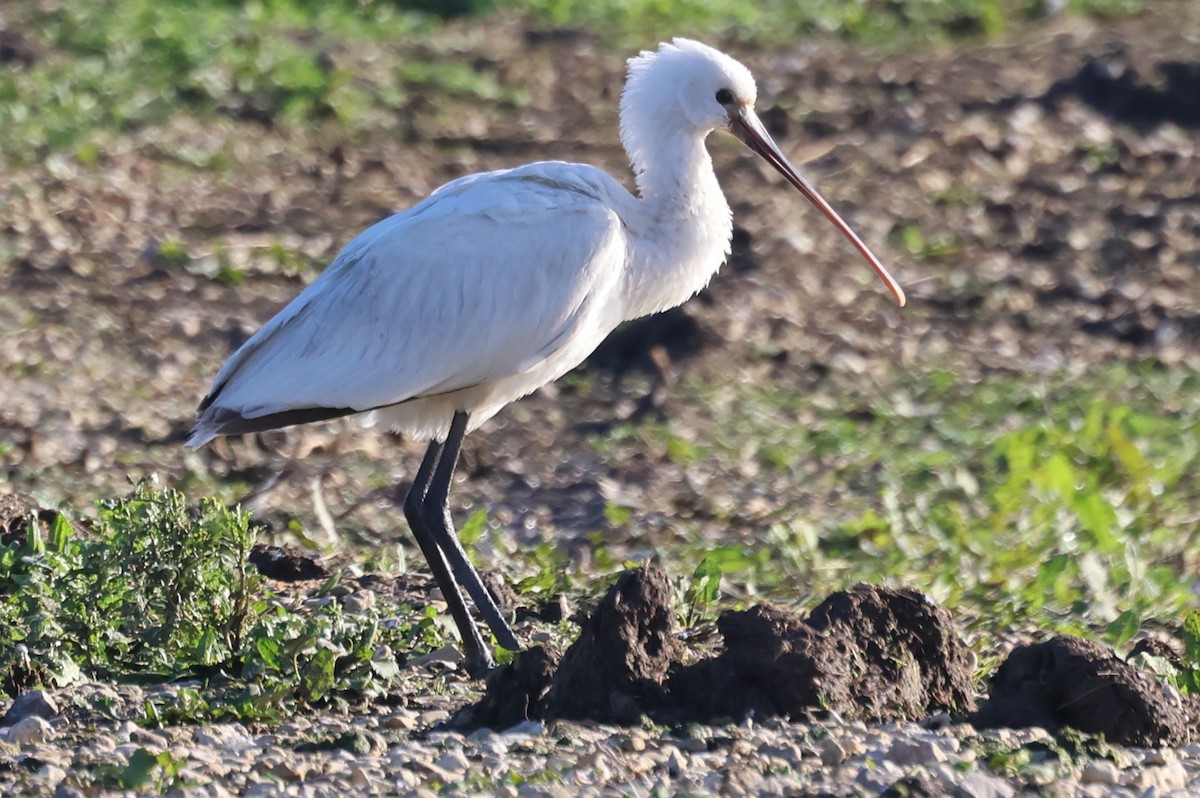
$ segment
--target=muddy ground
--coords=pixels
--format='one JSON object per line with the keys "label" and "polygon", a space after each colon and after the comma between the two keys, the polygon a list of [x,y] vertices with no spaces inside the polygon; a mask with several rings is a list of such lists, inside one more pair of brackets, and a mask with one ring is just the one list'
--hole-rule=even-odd
{"label": "muddy ground", "polygon": [[[833,402],[883,391],[900,378],[951,368],[964,382],[995,369],[1025,375],[1081,371],[1116,360],[1155,360],[1168,367],[1196,368],[1200,315],[1197,125],[1196,4],[1170,3],[1163,13],[1104,25],[1071,17],[988,44],[884,54],[831,44],[775,53],[736,48],[760,77],[760,112],[793,157],[899,276],[911,298],[899,311],[837,233],[734,141],[714,136],[715,162],[739,226],[732,260],[695,302],[617,338],[588,361],[595,389],[551,386],[512,407],[467,441],[460,507],[482,507],[521,543],[570,539],[604,527],[603,502],[615,495],[642,520],[637,535],[655,535],[674,506],[684,474],[665,458],[609,463],[587,441],[612,419],[635,412],[656,366],[664,363],[667,387],[656,394],[659,410],[682,424],[703,424],[705,410],[673,397],[668,385],[684,376],[770,380]],[[413,471],[421,449],[343,421],[217,444],[191,456],[178,447],[199,398],[224,357],[302,287],[354,232],[460,174],[542,158],[587,160],[629,178],[615,130],[623,60],[585,35],[535,38],[516,26],[499,26],[484,39],[466,30],[463,45],[498,81],[527,88],[528,106],[448,99],[437,109],[418,98],[402,116],[350,143],[329,129],[278,129],[228,117],[202,122],[186,117],[112,141],[93,169],[56,154],[40,165],[10,169],[1,205],[0,338],[0,440],[6,444],[4,475],[12,488],[83,507],[149,471],[201,490],[234,480],[264,517],[285,509],[319,531],[313,481],[340,531],[372,540],[403,535],[392,501],[394,485]],[[687,478],[708,486],[713,507],[752,501],[767,516],[784,501],[836,506],[839,497],[773,496],[770,484],[703,464]],[[947,243],[939,257],[913,257],[900,242],[906,226],[918,225],[927,244]],[[212,279],[220,252],[241,283]],[[714,540],[730,533],[702,515],[692,520]],[[187,264],[163,255],[162,242],[180,242]],[[222,171],[189,165],[217,156],[233,164]],[[282,267],[272,244],[281,244],[301,262]],[[651,541],[609,539],[642,554]],[[349,65],[370,53],[333,53]]]}
{"label": "muddy ground", "polygon": [[[608,463],[588,440],[612,418],[637,412],[652,385],[655,410],[699,425],[704,411],[672,396],[670,382],[684,375],[775,381],[837,402],[934,369],[952,369],[964,382],[993,371],[1027,375],[1079,373],[1103,363],[1150,360],[1172,369],[1197,370],[1200,339],[1200,4],[1180,2],[1137,18],[1106,24],[1069,17],[989,43],[885,54],[839,44],[801,44],[784,53],[731,45],[760,78],[760,111],[775,135],[906,286],[911,305],[898,311],[833,230],[732,141],[713,140],[714,158],[738,225],[732,260],[701,296],[680,310],[621,333],[585,365],[597,388],[548,387],[507,410],[467,441],[458,510],[487,506],[501,533],[522,546],[546,539],[586,551],[588,533],[605,528],[604,502],[616,496],[644,522],[606,541],[614,552],[635,558],[650,550],[676,507],[680,466],[648,455],[632,462]],[[586,35],[536,36],[513,24],[462,30],[462,50],[502,84],[526,88],[527,105],[422,99],[352,143],[330,128],[284,129],[230,115],[202,122],[186,116],[111,141],[92,168],[60,156],[7,171],[0,209],[0,442],[5,443],[3,488],[85,508],[97,496],[122,493],[127,477],[156,472],[191,489],[213,489],[228,481],[267,522],[298,516],[316,531],[328,516],[344,536],[374,544],[405,537],[394,503],[396,485],[414,470],[422,447],[341,422],[229,441],[186,455],[178,445],[210,377],[227,355],[315,274],[353,233],[460,174],[542,158],[591,161],[630,181],[615,131],[623,58]],[[836,503],[838,497],[781,496],[738,470],[701,474],[718,504],[754,501],[764,515],[783,502]],[[1023,697],[1080,650],[1051,641],[998,673],[999,682]],[[689,520],[713,539],[755,535],[698,514]],[[783,638],[804,636],[799,619],[765,614],[757,620]],[[903,231],[914,224],[938,254],[906,252]],[[369,53],[330,53],[339,63],[369,71]],[[555,660],[531,667],[534,680],[554,679]],[[719,678],[733,679],[745,665],[725,658]],[[219,253],[240,277],[216,280]],[[233,165],[220,173],[202,165],[216,153]],[[1130,741],[1175,744],[1186,739],[1168,734]],[[278,242],[297,257],[278,258]]]}

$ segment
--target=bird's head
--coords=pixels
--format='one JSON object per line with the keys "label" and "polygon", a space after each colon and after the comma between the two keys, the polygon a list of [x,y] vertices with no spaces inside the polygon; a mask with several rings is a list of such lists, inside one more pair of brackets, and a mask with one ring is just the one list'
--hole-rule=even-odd
{"label": "bird's head", "polygon": [[652,114],[671,124],[687,128],[701,134],[729,127],[738,108],[753,109],[757,96],[757,88],[751,72],[738,61],[711,47],[689,39],[675,38],[672,42],[661,44],[658,50],[644,52],[628,60],[628,77],[621,104],[623,118],[643,118]]}
{"label": "bird's head", "polygon": [[640,156],[680,130],[701,137],[715,130],[724,130],[740,140],[777,170],[833,223],[853,244],[883,280],[901,306],[907,302],[903,290],[872,252],[782,153],[755,113],[757,87],[751,72],[738,61],[711,47],[688,39],[676,38],[669,43],[662,43],[657,51],[644,51],[627,62],[627,81],[621,100],[621,137],[636,167],[647,160]]}

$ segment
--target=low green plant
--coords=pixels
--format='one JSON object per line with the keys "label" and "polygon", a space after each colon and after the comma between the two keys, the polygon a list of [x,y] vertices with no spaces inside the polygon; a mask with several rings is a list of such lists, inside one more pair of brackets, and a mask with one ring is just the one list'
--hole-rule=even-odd
{"label": "low green plant", "polygon": [[943,233],[931,238],[927,237],[917,224],[909,224],[901,228],[898,236],[900,244],[914,257],[930,260],[947,257],[956,254],[961,248],[960,243],[950,233]]}
{"label": "low green plant", "polygon": [[10,694],[40,683],[62,685],[84,674],[94,678],[156,682],[199,676],[204,687],[149,699],[142,718],[148,724],[217,718],[274,719],[296,706],[326,701],[338,696],[370,697],[392,688],[401,680],[397,652],[438,648],[448,641],[442,620],[432,606],[419,611],[405,605],[384,610],[370,607],[350,615],[329,595],[296,607],[274,595],[247,562],[255,538],[248,514],[207,498],[190,506],[181,493],[147,481],[139,482],[128,497],[100,502],[97,522],[77,532],[61,513],[46,525],[31,517],[24,539],[0,548],[0,688]]}
{"label": "low green plant", "polygon": [[742,590],[753,590],[760,576],[772,571],[770,546],[752,548],[740,545],[724,545],[708,550],[695,568],[684,594],[684,622],[688,626],[709,617],[723,597],[722,584],[727,575]]}
{"label": "low green plant", "polygon": [[100,787],[112,788],[162,794],[188,786],[181,769],[187,764],[186,758],[176,758],[166,751],[154,752],[144,747],[140,747],[131,754],[127,763],[123,765],[110,765],[101,767],[91,774],[90,781]]}
{"label": "low green plant", "polygon": [[56,514],[45,538],[37,518],[30,519],[25,540],[0,549],[0,626],[3,646],[21,645],[52,683],[68,682],[81,670],[98,677],[135,674],[164,676],[212,665],[228,659],[241,645],[251,615],[250,596],[258,588],[257,576],[245,567],[253,538],[247,516],[206,499],[192,509],[180,494],[143,481],[127,499],[99,502],[99,518],[87,534],[77,534],[63,514]]}
{"label": "low green plant", "polygon": [[[995,374],[969,382],[936,373],[893,385],[886,392],[840,395],[837,403],[767,384],[677,384],[678,402],[708,409],[703,434],[692,435],[695,457],[680,466],[702,470],[695,480],[683,479],[680,497],[659,496],[663,507],[677,506],[692,497],[685,486],[714,473],[737,474],[749,458],[760,466],[760,492],[789,499],[765,513],[743,514],[733,497],[709,496],[659,549],[660,557],[695,567],[688,607],[697,615],[718,588],[770,591],[774,597],[807,600],[860,581],[899,583],[925,590],[973,623],[985,618],[988,627],[1035,624],[1126,643],[1145,621],[1172,623],[1198,605],[1185,568],[1200,540],[1193,519],[1200,488],[1186,476],[1200,467],[1200,376],[1139,366],[1113,366],[1088,375],[1034,380]],[[618,461],[640,450],[661,451],[678,432],[669,420],[622,425],[595,442],[605,456]],[[716,534],[752,538],[751,555],[717,563]],[[707,528],[691,534],[683,529],[696,522]]]}
{"label": "low green plant", "polygon": [[1184,651],[1176,670],[1175,682],[1182,691],[1194,695],[1200,694],[1200,612],[1192,611],[1187,614],[1182,625],[1181,635],[1184,646]]}
{"label": "low green plant", "polygon": [[710,607],[719,600],[722,571],[718,563],[710,556],[705,556],[693,572],[691,581],[685,594],[685,626],[693,626],[702,617],[708,613]]}

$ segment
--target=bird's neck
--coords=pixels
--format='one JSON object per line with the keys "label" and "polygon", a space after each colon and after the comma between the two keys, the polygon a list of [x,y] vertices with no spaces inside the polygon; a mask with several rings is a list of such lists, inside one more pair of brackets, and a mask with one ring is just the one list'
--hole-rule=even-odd
{"label": "bird's neck", "polygon": [[674,127],[650,131],[640,130],[635,142],[625,139],[640,198],[650,206],[661,205],[668,209],[682,201],[691,201],[711,190],[720,193],[709,154],[705,145],[706,135],[693,132],[682,132]]}
{"label": "bird's neck", "polygon": [[731,211],[720,188],[702,135],[680,137],[677,130],[674,134],[642,139],[638,149],[631,153],[640,199],[639,223],[631,231],[631,267],[627,275],[626,294],[629,308],[638,316],[657,312],[679,305],[705,287],[729,254],[732,231]]}

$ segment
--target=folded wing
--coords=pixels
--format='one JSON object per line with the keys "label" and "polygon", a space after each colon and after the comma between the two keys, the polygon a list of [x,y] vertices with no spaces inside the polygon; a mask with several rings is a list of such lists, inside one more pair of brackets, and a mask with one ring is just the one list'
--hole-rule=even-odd
{"label": "folded wing", "polygon": [[369,228],[346,246],[326,272],[253,336],[224,364],[203,404],[189,443],[199,445],[218,434],[268,428],[373,409],[428,395],[446,393],[527,371],[565,343],[591,310],[615,290],[624,267],[625,249],[621,222],[602,172],[565,164],[536,164],[517,170],[473,176],[447,185],[417,206]]}

